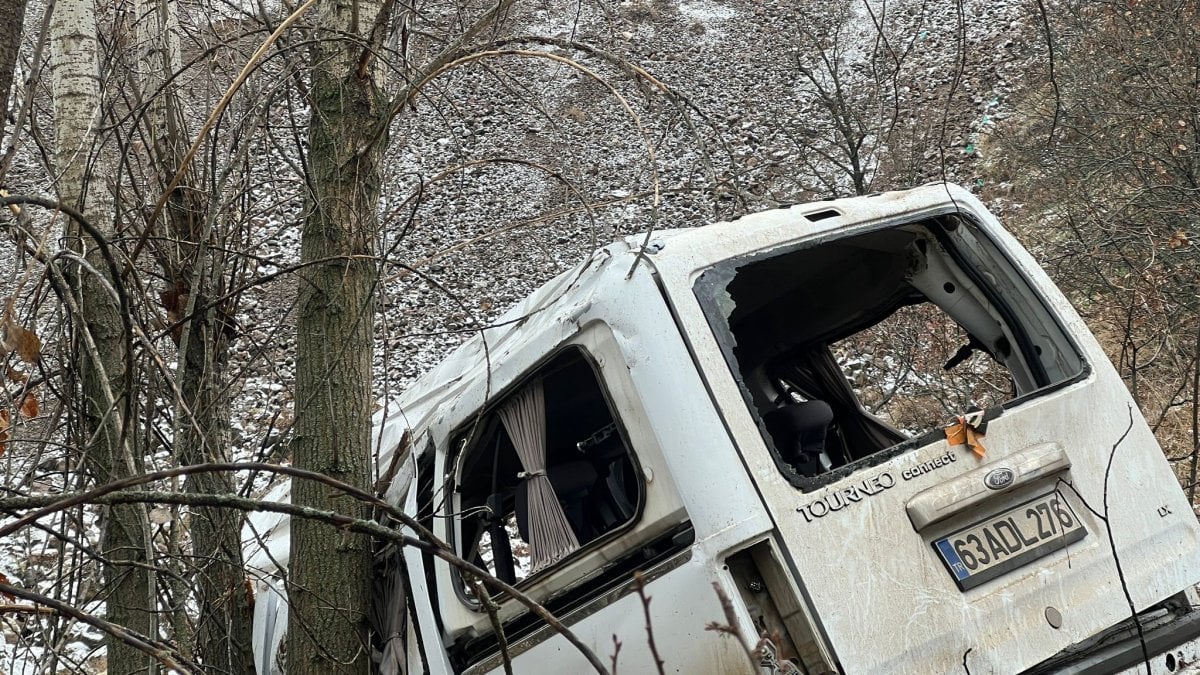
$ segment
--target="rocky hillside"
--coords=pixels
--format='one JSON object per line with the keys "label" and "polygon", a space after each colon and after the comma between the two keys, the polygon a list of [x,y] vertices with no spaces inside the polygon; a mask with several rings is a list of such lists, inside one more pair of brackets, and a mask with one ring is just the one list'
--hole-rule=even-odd
{"label": "rocky hillside", "polygon": [[[399,112],[391,134],[380,253],[387,260],[381,285],[375,379],[379,401],[396,396],[455,347],[534,288],[616,237],[655,228],[691,227],[785,204],[907,186],[944,179],[983,189],[980,141],[1012,108],[1024,87],[1040,81],[1043,37],[1029,3],[1012,0],[628,0],[622,1],[518,0],[498,31],[488,35],[490,54],[452,67],[428,82],[412,105]],[[234,358],[235,442],[239,457],[279,458],[286,452],[294,374],[294,278],[277,274],[298,262],[302,179],[294,171],[307,113],[294,97],[270,98],[276,84],[266,77],[246,85],[260,89],[273,114],[253,139],[245,210],[252,228],[243,244],[245,273]],[[51,575],[40,573],[54,558],[44,535],[26,530],[27,537],[0,545],[0,573],[48,593]],[[449,7],[428,7],[407,45],[410,59],[420,63],[441,47],[430,26],[454,27],[461,17]],[[43,193],[51,180],[34,142],[26,142],[8,180],[11,191]],[[0,672],[21,673],[43,653],[8,622],[2,639],[21,648],[0,662]],[[212,7],[182,3],[195,30],[195,52],[235,20],[209,21]],[[223,90],[190,71],[196,127]],[[91,657],[97,636],[71,633],[59,648],[81,662]],[[0,259],[12,295],[20,288],[22,264],[7,248]],[[13,486],[27,480],[39,461],[8,469]],[[42,9],[31,4],[25,35],[38,35]],[[34,106],[37,125],[48,127],[49,102],[40,97]],[[49,340],[56,326],[49,311],[39,331]],[[254,112],[249,104],[229,117]]]}
{"label": "rocky hillside", "polygon": [[[893,2],[738,2],[631,0],[612,5],[554,1],[519,4],[495,50],[537,51],[554,57],[499,56],[457,68],[431,83],[424,98],[403,114],[394,130],[391,179],[383,210],[389,225],[385,247],[394,263],[386,275],[377,367],[379,395],[395,395],[462,340],[536,286],[574,264],[585,252],[622,234],[657,228],[690,227],[784,204],[854,193],[856,172],[866,192],[907,186],[944,178],[980,188],[978,139],[1009,112],[1012,97],[1038,72],[1040,26],[1026,3],[936,0]],[[294,256],[295,229],[281,231],[277,256]],[[286,356],[264,378],[289,388]],[[281,330],[271,338],[286,353],[287,331]]]}

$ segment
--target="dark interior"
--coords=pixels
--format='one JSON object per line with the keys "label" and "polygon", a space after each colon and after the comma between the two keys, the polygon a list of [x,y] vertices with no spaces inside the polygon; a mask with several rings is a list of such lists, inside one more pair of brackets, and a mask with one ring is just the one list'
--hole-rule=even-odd
{"label": "dark interior", "polygon": [[726,289],[734,305],[727,322],[736,342],[733,352],[747,382],[756,379],[750,374],[761,371],[757,379],[770,382],[770,390],[754,396],[764,426],[781,461],[801,475],[814,476],[896,444],[907,438],[903,434],[872,416],[863,415],[858,400],[828,351],[828,345],[881,321],[902,306],[924,302],[925,296],[905,280],[912,265],[918,237],[912,230],[883,230],[759,260],[738,268]]}
{"label": "dark interior", "polygon": [[[904,307],[929,303],[929,307],[941,307],[913,284],[914,273],[958,265],[937,248],[935,231],[944,228],[938,221],[864,233],[834,241],[765,252],[722,263],[702,274],[695,288],[718,335],[727,335],[722,347],[782,471],[803,481],[896,446],[909,437],[883,420],[867,412],[830,347],[883,322]],[[980,316],[981,304],[938,275],[932,277],[941,304],[962,302]],[[963,348],[991,354],[989,347],[973,339]],[[932,273],[924,272],[920,284],[928,292]],[[939,309],[949,322],[958,317]],[[928,266],[936,254],[940,268]]]}
{"label": "dark interior", "polygon": [[[580,350],[571,348],[558,355],[534,375],[542,379],[545,398],[547,434],[547,474],[581,547],[632,520],[641,497],[641,483],[622,433],[614,419],[592,366]],[[511,583],[517,581],[517,566],[513,562],[521,556],[518,543],[529,539],[526,506],[526,479],[521,477],[522,465],[498,415],[494,411],[507,400],[501,398],[485,416],[464,455],[458,488],[461,494],[463,555],[479,566],[492,567],[498,577]],[[480,545],[486,548],[491,541],[493,565],[487,565]]]}
{"label": "dark interior", "polygon": [[828,344],[877,322],[905,304],[923,301],[925,297],[904,281],[910,263],[906,250],[916,238],[913,233],[901,230],[884,230],[760,260],[739,268],[726,289],[736,305],[728,319],[729,327],[737,338],[736,355],[743,368],[752,368],[784,351],[819,342]]}

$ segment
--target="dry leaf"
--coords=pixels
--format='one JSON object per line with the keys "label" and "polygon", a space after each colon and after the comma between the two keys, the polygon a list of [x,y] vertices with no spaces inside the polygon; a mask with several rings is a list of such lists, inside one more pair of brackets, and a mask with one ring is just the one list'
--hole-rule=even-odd
{"label": "dry leaf", "polygon": [[3,455],[6,449],[6,443],[9,437],[9,431],[11,424],[10,416],[7,409],[0,409],[0,456]]}
{"label": "dry leaf", "polygon": [[7,337],[6,341],[22,360],[28,363],[35,363],[40,357],[41,342],[34,332],[14,323],[6,327]]}
{"label": "dry leaf", "polygon": [[[11,586],[13,585],[10,579],[4,574],[0,572],[0,582],[5,584]],[[12,594],[7,592],[0,591],[0,595],[1,595],[10,601],[16,601],[17,597]]]}
{"label": "dry leaf", "polygon": [[7,376],[10,381],[17,384],[22,384],[28,381],[28,375],[25,373],[12,367],[7,368]]}
{"label": "dry leaf", "polygon": [[[14,217],[19,217],[22,211],[19,205],[15,204],[9,204],[8,208]],[[11,195],[5,189],[0,189],[0,197],[7,197]]]}
{"label": "dry leaf", "polygon": [[36,396],[33,392],[26,392],[23,396],[19,411],[25,418],[30,419],[37,417],[40,411],[38,400]]}
{"label": "dry leaf", "polygon": [[11,297],[4,298],[5,305],[2,332],[4,350],[16,352],[19,357],[27,363],[34,363],[40,356],[41,342],[34,332],[18,324],[14,316],[13,301]]}

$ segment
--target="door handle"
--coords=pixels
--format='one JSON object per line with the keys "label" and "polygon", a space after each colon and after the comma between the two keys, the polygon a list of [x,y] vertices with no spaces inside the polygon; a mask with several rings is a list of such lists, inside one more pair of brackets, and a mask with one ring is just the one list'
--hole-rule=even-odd
{"label": "door handle", "polygon": [[917,493],[906,503],[906,510],[914,528],[918,531],[956,515],[998,495],[1003,494],[1043,477],[1068,469],[1071,465],[1070,459],[1057,443],[1045,443],[1028,448]]}

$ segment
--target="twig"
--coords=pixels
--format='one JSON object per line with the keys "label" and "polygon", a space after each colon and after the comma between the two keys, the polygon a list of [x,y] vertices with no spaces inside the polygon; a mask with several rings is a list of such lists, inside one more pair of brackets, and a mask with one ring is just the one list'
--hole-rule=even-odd
{"label": "twig", "polygon": [[516,57],[548,60],[571,68],[605,88],[619,103],[630,119],[643,142],[651,175],[653,192],[650,219],[651,226],[647,230],[643,244],[627,274],[627,278],[632,276],[639,262],[645,255],[646,248],[655,229],[661,205],[662,189],[654,146],[639,116],[625,97],[605,78],[575,60],[547,52],[518,49],[494,49],[471,53],[455,58],[428,72],[395,100],[392,112],[393,118],[428,83],[443,73],[468,63],[498,57]]}
{"label": "twig", "polygon": [[618,657],[623,643],[618,639],[615,633],[612,635],[613,647],[613,652],[611,656],[611,675],[617,675],[618,669]]}
{"label": "twig", "polygon": [[738,641],[747,657],[753,672],[759,671],[760,667],[758,655],[760,644],[752,648],[747,640],[738,627],[737,617],[732,602],[718,582],[714,581],[712,585],[719,599],[725,618],[726,623],[722,624],[715,622],[711,622],[706,626],[706,630],[734,636]]}
{"label": "twig", "polygon": [[1194,509],[1198,468],[1200,468],[1200,326],[1198,324],[1194,351],[1196,356],[1193,371],[1192,385],[1193,389],[1192,398],[1191,432],[1193,446],[1190,465],[1188,495],[1189,505]]}
{"label": "twig", "polygon": [[287,17],[258,48],[251,56],[235,80],[228,88],[199,131],[194,142],[185,155],[175,174],[158,199],[144,231],[129,257],[127,271],[132,269],[138,253],[149,237],[172,192],[181,184],[191,162],[199,150],[204,139],[215,123],[224,113],[233,97],[257,67],[260,59],[287,29],[297,21],[315,4],[315,0],[308,0]]}
{"label": "twig", "polygon": [[1066,485],[1093,515],[1104,524],[1109,546],[1116,568],[1119,582],[1130,611],[1131,618],[1135,626],[1147,671],[1151,672],[1150,659],[1141,621],[1129,591],[1110,522],[1108,501],[1109,491],[1109,480],[1117,449],[1133,429],[1132,405],[1128,405],[1129,423],[1124,431],[1112,447],[1104,475],[1102,501],[1102,510],[1096,511],[1073,484],[1060,478],[1055,485]]}
{"label": "twig", "polygon": [[0,614],[10,613],[31,614],[57,614],[58,612],[54,608],[34,605],[12,604],[0,604]]}
{"label": "twig", "polygon": [[209,472],[259,471],[287,475],[291,477],[311,480],[324,484],[358,500],[380,508],[396,520],[431,542],[438,542],[437,538],[418,522],[391,504],[367,492],[322,474],[292,467],[255,462],[231,462],[192,465],[145,473],[109,483],[84,492],[38,497],[31,497],[0,500],[0,504],[15,509],[36,508],[37,510],[0,527],[0,540],[49,514],[82,504],[104,502],[103,497],[126,489],[169,478]]}
{"label": "twig", "polygon": [[51,597],[0,582],[0,594],[13,596],[45,606],[52,612],[59,613],[91,626],[146,654],[170,669],[186,674],[204,672],[199,667],[191,663],[171,647],[160,643],[117,624],[112,623]]}
{"label": "twig", "polygon": [[[418,70],[416,81],[408,84],[393,100],[393,110],[390,116],[394,117],[417,96],[420,90],[433,74],[440,72],[449,63],[459,56],[466,45],[476,37],[513,4],[514,0],[500,0],[497,4],[486,12],[460,35],[442,49]],[[381,138],[386,132],[391,121],[390,118],[377,132]]]}
{"label": "twig", "polygon": [[956,48],[958,52],[957,63],[943,110],[940,126],[938,147],[941,183],[945,184],[949,183],[946,158],[946,143],[951,105],[964,76],[967,59],[965,12],[962,0],[957,0],[955,4],[956,26]]}
{"label": "twig", "polygon": [[512,665],[508,642],[501,622],[498,615],[499,606],[491,598],[479,577],[472,576],[471,581],[482,608],[484,608],[487,614],[498,644],[505,675],[513,675]]}
{"label": "twig", "polygon": [[1054,93],[1055,103],[1054,113],[1047,141],[1047,148],[1053,148],[1054,139],[1061,113],[1062,101],[1060,92],[1055,73],[1055,57],[1053,36],[1049,22],[1047,10],[1043,0],[1037,0],[1039,11],[1048,51],[1048,76]]}
{"label": "twig", "polygon": [[[40,77],[43,61],[42,53],[51,32],[50,27],[56,0],[48,0],[43,11],[42,23],[38,39],[32,55],[29,76],[26,80],[22,100],[22,104],[15,121],[9,145],[0,159],[0,182],[2,182],[8,171],[15,156],[19,140],[19,135],[32,109],[36,90]],[[0,142],[4,139],[0,129]],[[1,128],[4,120],[0,120]],[[7,114],[4,110],[0,115]],[[5,98],[9,92],[4,92]]]}
{"label": "twig", "polygon": [[[19,509],[32,508],[36,510],[0,528],[0,539],[47,515],[72,506],[89,503],[164,503],[231,508],[244,511],[262,511],[321,521],[342,529],[369,535],[404,546],[410,546],[439,558],[465,573],[476,576],[485,584],[522,604],[574,646],[600,674],[607,675],[608,670],[591,649],[563,623],[543,606],[524,593],[457,555],[447,545],[402,511],[368,493],[321,474],[287,467],[252,463],[213,463],[164,470],[122,480],[84,492],[49,496],[0,499],[0,509]],[[254,470],[281,473],[316,481],[339,490],[348,496],[380,507],[420,537],[410,536],[372,520],[364,520],[339,513],[291,504],[262,501],[226,494],[163,492],[123,489],[166,478],[208,471],[233,471]]]}
{"label": "twig", "polygon": [[[633,574],[634,586],[642,604],[645,621],[645,628],[649,648],[659,675],[664,675],[664,661],[660,656],[654,638],[650,607],[651,598],[645,594],[645,579],[640,571]],[[613,658],[615,666],[616,654]]]}

